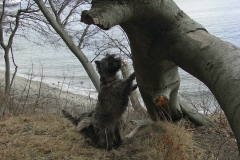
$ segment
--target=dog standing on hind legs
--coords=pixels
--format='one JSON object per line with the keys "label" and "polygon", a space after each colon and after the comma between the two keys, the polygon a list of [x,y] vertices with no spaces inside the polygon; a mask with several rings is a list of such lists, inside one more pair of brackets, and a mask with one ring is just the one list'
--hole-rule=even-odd
{"label": "dog standing on hind legs", "polygon": [[119,79],[116,73],[120,70],[122,62],[120,58],[113,55],[108,55],[100,61],[95,61],[97,70],[100,76],[100,91],[98,95],[98,99],[95,110],[88,113],[84,113],[78,117],[74,117],[66,111],[62,111],[63,115],[68,119],[74,124],[76,125],[76,128],[82,135],[90,140],[90,144],[94,145],[94,146],[106,149],[110,149],[121,144],[121,137],[119,129],[119,121],[124,112],[125,111],[129,101],[129,96],[131,92],[137,88],[137,85],[133,85],[133,81],[135,78],[135,74],[133,73],[126,79]]}

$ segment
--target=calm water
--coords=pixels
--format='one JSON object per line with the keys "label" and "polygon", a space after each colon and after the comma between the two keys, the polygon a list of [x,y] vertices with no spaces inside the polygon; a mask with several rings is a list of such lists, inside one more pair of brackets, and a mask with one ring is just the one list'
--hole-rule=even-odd
{"label": "calm water", "polygon": [[[34,80],[40,80],[41,73],[43,69],[44,82],[49,84],[52,86],[62,86],[63,89],[79,94],[84,94],[86,95],[91,94],[92,96],[96,95],[95,90],[86,73],[79,61],[74,56],[67,47],[57,47],[57,49],[48,44],[47,42],[41,46],[38,46],[22,38],[19,37],[14,40],[15,50],[14,52],[15,56],[15,60],[18,66],[18,75],[26,77],[30,73],[34,72]],[[238,0],[197,0],[176,0],[177,5],[192,18],[203,25],[210,33],[224,40],[232,43],[239,47],[240,47],[240,1]],[[186,92],[190,95],[195,95],[202,91],[209,92],[207,88],[199,81],[184,71],[180,70],[181,82],[180,92]],[[90,50],[84,50],[84,52],[91,61],[95,56]],[[0,54],[0,69],[4,70],[4,63],[3,54]],[[0,53],[2,53],[1,49]]]}

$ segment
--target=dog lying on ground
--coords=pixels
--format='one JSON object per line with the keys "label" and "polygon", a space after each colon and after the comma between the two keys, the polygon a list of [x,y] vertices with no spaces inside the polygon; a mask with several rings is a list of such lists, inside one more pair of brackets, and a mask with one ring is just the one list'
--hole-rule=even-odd
{"label": "dog lying on ground", "polygon": [[133,81],[135,78],[135,73],[133,73],[126,79],[119,79],[116,73],[120,70],[122,62],[120,58],[113,55],[108,55],[100,61],[95,61],[97,70],[100,76],[100,91],[98,95],[98,99],[95,110],[88,113],[84,113],[78,117],[73,117],[71,114],[64,110],[62,112],[65,118],[69,119],[76,127],[77,131],[81,133],[85,138],[89,139],[90,144],[100,148],[107,149],[111,149],[120,145],[122,140],[119,129],[119,121],[124,112],[125,111],[129,101],[129,96],[131,92],[137,88],[137,85],[133,85]]}

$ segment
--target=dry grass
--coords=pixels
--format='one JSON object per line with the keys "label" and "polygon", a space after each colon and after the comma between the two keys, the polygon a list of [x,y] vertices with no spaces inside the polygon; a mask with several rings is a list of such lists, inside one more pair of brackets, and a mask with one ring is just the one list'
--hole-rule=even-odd
{"label": "dry grass", "polygon": [[0,151],[1,159],[32,159],[105,159],[103,160],[112,159],[152,159],[175,160],[184,160],[193,159],[194,154],[196,158],[196,149],[194,149],[192,141],[192,135],[181,127],[170,123],[154,123],[150,125],[144,126],[141,129],[132,139],[124,139],[123,143],[117,150],[107,151],[94,148],[85,143],[81,135],[77,133],[72,125],[60,115],[48,114],[46,115],[36,115],[27,117],[25,116],[10,117],[0,123]]}
{"label": "dry grass", "polygon": [[[1,160],[10,160],[15,159],[19,160],[46,159],[71,159],[86,160],[90,159],[103,160],[153,160],[190,160],[194,159],[199,160],[226,160],[224,159],[233,160],[237,158],[237,147],[233,137],[222,136],[218,129],[216,130],[212,128],[195,128],[194,131],[188,131],[183,127],[181,123],[174,124],[169,122],[162,122],[149,124],[141,127],[134,137],[130,139],[124,139],[122,145],[117,149],[109,151],[97,149],[88,145],[80,134],[76,133],[74,126],[60,115],[56,114],[40,114],[32,116],[16,116],[6,117],[5,120],[0,122],[0,150]],[[124,138],[133,128],[128,122],[124,125],[122,125],[122,134]]]}
{"label": "dry grass", "polygon": [[29,117],[21,116],[15,117],[11,117],[4,121],[0,123],[0,138],[0,155],[2,155],[2,159],[80,159],[88,159],[90,155],[87,155],[88,146],[84,146],[84,141],[81,136],[73,130],[72,125],[64,120],[61,116],[57,115],[50,114],[48,115],[37,115]]}
{"label": "dry grass", "polygon": [[[176,124],[173,124],[169,122],[157,122],[159,123],[154,123],[143,126],[140,129],[132,139],[126,141],[126,149],[131,147],[127,145],[131,144],[134,150],[138,149],[138,153],[137,154],[133,154],[132,158],[139,157],[135,159],[151,159],[174,160],[191,160],[196,154],[194,150],[192,138],[192,133],[188,132],[182,127]],[[125,144],[122,145],[125,146]]]}

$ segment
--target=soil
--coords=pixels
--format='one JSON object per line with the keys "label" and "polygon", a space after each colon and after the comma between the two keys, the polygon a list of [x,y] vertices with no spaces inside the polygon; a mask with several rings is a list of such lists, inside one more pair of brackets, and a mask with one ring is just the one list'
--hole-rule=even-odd
{"label": "soil", "polygon": [[185,127],[188,131],[193,132],[193,140],[198,148],[202,148],[207,156],[208,157],[205,157],[206,160],[210,159],[225,160],[236,160],[238,156],[238,151],[237,142],[235,138],[234,134],[230,127],[226,118],[223,113],[220,113],[213,116],[212,119],[216,124],[217,125],[213,126],[196,127],[190,126],[193,124],[188,123]]}

